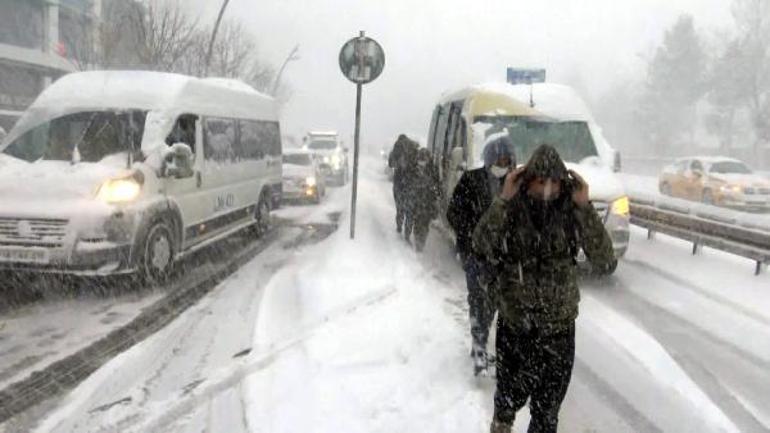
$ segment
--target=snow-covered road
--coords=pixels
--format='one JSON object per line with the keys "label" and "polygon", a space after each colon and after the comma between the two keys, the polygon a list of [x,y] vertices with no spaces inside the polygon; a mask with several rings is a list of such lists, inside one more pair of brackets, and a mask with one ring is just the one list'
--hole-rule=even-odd
{"label": "snow-covered road", "polygon": [[[322,207],[287,208],[278,214],[295,222],[278,240],[167,327],[102,367],[52,408],[1,426],[0,431],[77,432],[359,432],[426,431],[431,432],[487,432],[492,408],[493,378],[475,379],[471,376],[467,310],[463,275],[445,238],[433,232],[424,255],[415,254],[395,233],[390,185],[379,171],[379,161],[365,161],[359,192],[357,240],[349,241],[347,212],[342,213],[340,230],[325,239],[326,232],[301,227],[328,227],[330,214],[348,209],[348,188],[336,190]],[[770,432],[770,411],[766,402],[770,388],[770,277],[766,274],[754,278],[747,261],[707,249],[693,258],[688,244],[662,236],[649,242],[642,230],[633,229],[630,252],[612,279],[584,281],[578,332],[577,360],[573,381],[562,412],[561,432]],[[526,409],[515,426],[517,432],[525,432]]]}

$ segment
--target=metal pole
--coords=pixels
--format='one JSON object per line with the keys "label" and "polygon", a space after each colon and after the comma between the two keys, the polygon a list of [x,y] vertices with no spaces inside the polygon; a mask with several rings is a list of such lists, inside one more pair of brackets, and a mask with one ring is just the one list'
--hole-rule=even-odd
{"label": "metal pole", "polygon": [[352,183],[351,213],[350,232],[350,238],[355,239],[356,206],[357,198],[358,168],[359,162],[360,119],[361,115],[362,84],[357,84],[356,107],[355,123],[354,146],[353,176]]}
{"label": "metal pole", "polygon": [[204,77],[208,76],[209,69],[212,55],[213,47],[216,37],[223,15],[228,4],[230,0],[224,0],[224,1],[218,15],[209,43],[206,57],[204,73]]}
{"label": "metal pole", "polygon": [[283,63],[276,77],[274,84],[272,88],[271,95],[275,96],[279,86],[281,77],[284,72],[286,67],[290,61],[298,60],[299,59],[296,55],[300,45],[296,45],[287,57]]}

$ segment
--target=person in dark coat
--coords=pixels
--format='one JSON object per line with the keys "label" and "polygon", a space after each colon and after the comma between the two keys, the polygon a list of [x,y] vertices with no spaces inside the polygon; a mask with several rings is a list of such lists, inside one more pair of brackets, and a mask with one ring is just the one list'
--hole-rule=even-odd
{"label": "person in dark coat", "polygon": [[499,310],[496,339],[497,381],[494,403],[494,418],[491,425],[491,433],[511,433],[516,413],[530,398],[530,415],[529,433],[556,433],[560,407],[570,383],[575,353],[575,324],[580,296],[577,280],[577,255],[581,248],[595,269],[608,270],[615,262],[612,243],[601,218],[589,200],[589,186],[576,172],[568,170],[555,149],[547,144],[536,149],[526,166],[507,175],[502,190],[482,217],[473,234],[473,251],[498,268],[497,279]]}
{"label": "person in dark coat", "polygon": [[488,364],[487,345],[490,327],[496,310],[493,300],[492,288],[489,283],[494,279],[490,276],[493,272],[473,250],[472,245],[473,232],[480,219],[492,202],[493,198],[499,194],[504,177],[516,163],[513,146],[508,135],[504,134],[491,137],[487,142],[483,151],[484,167],[468,171],[463,174],[454,191],[448,208],[447,219],[456,236],[456,248],[465,269],[470,317],[472,344],[471,354],[474,362],[474,374],[478,375],[485,371]]}
{"label": "person in dark coat", "polygon": [[395,143],[389,156],[388,163],[389,167],[393,170],[393,194],[396,207],[396,224],[397,232],[401,234],[406,216],[407,197],[406,190],[407,178],[410,172],[414,170],[414,166],[416,163],[416,155],[418,147],[417,143],[411,140],[406,135],[401,134]]}
{"label": "person in dark coat", "polygon": [[423,148],[418,151],[416,168],[409,173],[407,183],[407,213],[404,232],[405,238],[408,242],[413,230],[415,247],[418,252],[422,251],[426,242],[430,226],[430,222],[438,216],[439,181],[437,171],[431,160],[431,155],[428,149]]}

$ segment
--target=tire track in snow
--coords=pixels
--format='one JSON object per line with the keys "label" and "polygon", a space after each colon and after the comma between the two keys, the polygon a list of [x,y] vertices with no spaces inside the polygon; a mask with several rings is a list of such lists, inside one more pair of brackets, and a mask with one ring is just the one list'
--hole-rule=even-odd
{"label": "tire track in snow", "polygon": [[770,395],[770,385],[765,375],[770,368],[770,364],[730,342],[722,340],[692,323],[637,295],[621,281],[617,281],[617,287],[609,287],[604,290],[589,290],[592,295],[606,302],[619,312],[635,320],[669,352],[671,356],[721,410],[744,432],[770,433],[770,426],[766,426],[748,409],[742,403],[719,377],[718,371],[729,375],[731,370],[737,368],[736,364],[716,360],[715,356],[720,353],[733,354],[736,362],[744,361],[743,372],[751,371],[755,375],[754,385],[769,388],[766,395]]}
{"label": "tire track in snow", "polygon": [[757,313],[757,312],[729,299],[703,289],[679,276],[661,269],[655,267],[643,261],[636,260],[624,259],[623,264],[628,264],[643,269],[644,271],[656,273],[654,274],[673,283],[678,287],[685,289],[732,309],[744,316],[752,319],[766,326],[770,327],[770,318]]}

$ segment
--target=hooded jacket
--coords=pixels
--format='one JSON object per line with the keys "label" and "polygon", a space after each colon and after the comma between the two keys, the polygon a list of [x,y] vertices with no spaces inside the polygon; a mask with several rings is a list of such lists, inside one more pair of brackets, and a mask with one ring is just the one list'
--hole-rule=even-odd
{"label": "hooded jacket", "polygon": [[[522,190],[508,202],[496,197],[475,229],[473,236],[473,250],[498,269],[497,282],[500,290],[499,307],[502,315],[511,326],[524,331],[535,328],[546,335],[566,331],[577,317],[580,297],[577,281],[577,254],[581,248],[593,266],[599,269],[608,269],[615,260],[611,240],[599,216],[592,206],[579,207],[571,199],[573,183],[563,162],[556,151],[551,146],[540,146],[532,156],[523,175]],[[550,202],[530,198],[526,192],[526,185],[537,176],[562,180],[562,193]]]}
{"label": "hooded jacket", "polygon": [[464,172],[453,192],[447,211],[447,220],[455,233],[457,251],[464,261],[473,254],[472,243],[473,231],[483,215],[492,203],[493,197],[490,191],[490,179],[489,168],[502,156],[508,156],[515,167],[515,157],[511,140],[507,136],[490,140],[483,149],[484,167]]}

